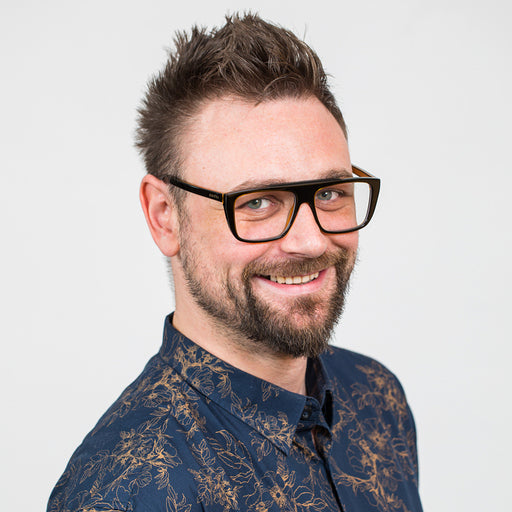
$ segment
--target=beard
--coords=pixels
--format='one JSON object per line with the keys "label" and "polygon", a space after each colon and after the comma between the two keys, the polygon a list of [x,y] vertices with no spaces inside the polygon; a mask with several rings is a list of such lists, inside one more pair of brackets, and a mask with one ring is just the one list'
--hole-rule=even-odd
{"label": "beard", "polygon": [[[254,261],[246,266],[239,281],[234,283],[226,277],[217,291],[207,287],[211,277],[200,273],[201,262],[192,249],[193,244],[188,240],[182,240],[180,248],[181,262],[188,288],[195,301],[213,320],[218,328],[229,335],[244,350],[259,350],[269,353],[297,357],[316,357],[327,349],[334,328],[343,310],[350,277],[355,261],[355,253],[341,247],[334,253],[329,253],[316,258],[286,260],[281,262],[262,262]],[[311,296],[291,298],[285,312],[277,309],[254,293],[252,282],[254,276],[286,275],[292,276],[313,274],[329,267],[334,267],[336,274],[335,287],[328,298]],[[301,317],[300,326],[293,322],[293,317]]]}

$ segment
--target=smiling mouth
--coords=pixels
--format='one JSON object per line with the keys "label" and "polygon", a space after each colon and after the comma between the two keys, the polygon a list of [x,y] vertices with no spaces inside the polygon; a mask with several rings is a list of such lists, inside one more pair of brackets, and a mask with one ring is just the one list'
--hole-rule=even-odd
{"label": "smiling mouth", "polygon": [[304,284],[310,282],[314,280],[319,277],[319,272],[315,272],[315,273],[307,275],[299,276],[279,276],[277,275],[263,276],[272,281],[279,284],[296,285]]}

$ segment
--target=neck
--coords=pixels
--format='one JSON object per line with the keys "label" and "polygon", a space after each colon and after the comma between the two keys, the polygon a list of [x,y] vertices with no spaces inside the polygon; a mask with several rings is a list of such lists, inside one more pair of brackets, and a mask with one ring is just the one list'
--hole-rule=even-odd
{"label": "neck", "polygon": [[244,345],[238,340],[234,341],[232,337],[222,332],[207,318],[202,317],[189,320],[186,315],[182,315],[178,303],[173,318],[174,327],[198,345],[220,359],[245,372],[292,392],[306,395],[305,377],[307,365],[307,357],[298,358],[281,354],[277,354],[262,350],[257,344]]}

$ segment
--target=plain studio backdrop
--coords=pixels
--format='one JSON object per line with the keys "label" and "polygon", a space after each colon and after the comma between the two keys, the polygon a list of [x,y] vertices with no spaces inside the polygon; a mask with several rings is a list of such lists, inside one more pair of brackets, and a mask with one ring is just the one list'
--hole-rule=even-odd
{"label": "plain studio backdrop", "polygon": [[193,24],[220,25],[225,13],[248,8],[299,33],[320,54],[348,124],[352,161],[382,178],[382,192],[373,223],[361,233],[360,260],[353,278],[347,308],[336,332],[334,343],[375,357],[400,376],[417,422],[420,463],[420,489],[426,511],[510,511],[510,384],[511,188],[511,4],[507,0],[269,1],[251,3],[200,0],[196,2],[146,1],[3,0],[0,9],[1,101],[1,274],[2,510],[43,511],[50,492],[73,451],[100,416],[159,348],[164,317],[173,307],[164,261],[151,239],[138,202],[138,187],[145,170],[133,146],[136,111],[148,77],[162,66],[175,29],[187,29]]}

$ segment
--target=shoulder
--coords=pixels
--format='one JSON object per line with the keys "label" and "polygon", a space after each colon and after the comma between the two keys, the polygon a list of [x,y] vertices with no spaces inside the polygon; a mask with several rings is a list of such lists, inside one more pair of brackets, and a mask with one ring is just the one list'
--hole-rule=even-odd
{"label": "shoulder", "polygon": [[365,355],[345,349],[330,346],[328,351],[320,356],[328,379],[334,389],[335,396],[339,402],[350,403],[352,407],[356,408],[359,415],[375,416],[397,423],[399,430],[408,430],[415,432],[414,422],[403,387],[396,375],[380,362]]}
{"label": "shoulder", "polygon": [[354,380],[367,379],[373,377],[378,377],[398,386],[402,389],[401,385],[396,375],[380,362],[373,358],[347,349],[331,346],[328,349],[321,357],[322,363],[329,377],[348,383]]}
{"label": "shoulder", "polygon": [[345,349],[331,347],[321,358],[328,383],[332,393],[332,429],[336,456],[355,472],[345,482],[364,492],[374,492],[378,488],[386,491],[381,496],[383,506],[401,494],[395,494],[399,485],[403,487],[401,492],[417,492],[418,466],[415,423],[402,386],[394,373],[373,358]]}
{"label": "shoulder", "polygon": [[161,494],[166,493],[163,502],[174,499],[177,504],[186,502],[186,497],[173,489],[186,489],[188,472],[178,469],[182,462],[178,447],[185,442],[186,429],[180,430],[175,410],[171,410],[170,404],[180,404],[185,409],[193,407],[193,397],[188,397],[180,376],[155,356],[148,364],[140,376],[127,388],[102,417],[92,431],[88,434],[72,456],[65,471],[51,494],[47,512],[111,510],[132,510],[138,502],[141,510],[161,510]]}

